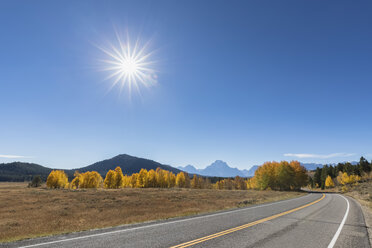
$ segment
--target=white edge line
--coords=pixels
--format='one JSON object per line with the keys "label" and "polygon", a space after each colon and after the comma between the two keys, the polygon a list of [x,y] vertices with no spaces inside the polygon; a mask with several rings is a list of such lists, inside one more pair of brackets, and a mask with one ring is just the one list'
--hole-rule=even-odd
{"label": "white edge line", "polygon": [[211,214],[202,216],[193,217],[185,219],[177,220],[173,221],[154,224],[137,227],[124,229],[113,231],[105,232],[89,235],[82,236],[71,238],[58,240],[47,242],[30,245],[22,246],[18,247],[20,248],[25,248],[34,247],[69,241],[87,238],[99,236],[108,235],[116,233],[131,231],[135,230],[140,229],[158,226],[162,225],[178,223],[193,220],[211,217],[237,212],[244,211],[249,209],[253,209],[263,207],[277,204],[289,201],[296,200],[312,195],[314,193],[310,193],[307,195],[303,196],[286,200],[255,206],[245,208],[241,209],[233,210],[220,213]]}
{"label": "white edge line", "polygon": [[348,216],[349,211],[350,207],[350,206],[349,202],[347,198],[341,195],[338,195],[344,198],[347,203],[347,209],[340,225],[334,236],[328,246],[328,248],[333,248],[340,234],[345,223]]}

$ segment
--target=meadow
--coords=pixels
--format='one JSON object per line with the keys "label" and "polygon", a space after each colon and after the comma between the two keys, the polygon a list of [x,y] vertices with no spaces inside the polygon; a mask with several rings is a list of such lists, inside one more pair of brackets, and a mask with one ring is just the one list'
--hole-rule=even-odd
{"label": "meadow", "polygon": [[0,186],[0,242],[7,242],[21,239],[107,227],[184,216],[234,208],[297,197],[304,194],[300,192],[243,190],[226,190],[171,188],[148,188],[94,189],[47,189],[45,185],[38,188],[27,188],[27,183],[20,183],[2,182]]}

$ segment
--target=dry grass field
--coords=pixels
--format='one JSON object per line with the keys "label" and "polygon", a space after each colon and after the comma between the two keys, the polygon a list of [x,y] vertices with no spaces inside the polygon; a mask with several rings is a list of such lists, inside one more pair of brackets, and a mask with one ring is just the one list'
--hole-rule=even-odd
{"label": "dry grass field", "polygon": [[362,205],[367,207],[369,208],[371,213],[372,213],[372,180],[369,181],[361,183],[358,185],[353,187],[351,191],[346,194],[350,196],[351,196],[359,201]]}
{"label": "dry grass field", "polygon": [[244,206],[254,204],[291,198],[303,194],[298,192],[254,191],[197,190],[187,189],[157,189],[153,188],[143,189],[128,189],[108,190],[104,189],[92,190],[49,190],[44,187],[38,188],[27,188],[27,183],[0,183],[0,242],[7,242],[26,238],[106,227],[152,220],[163,219]]}

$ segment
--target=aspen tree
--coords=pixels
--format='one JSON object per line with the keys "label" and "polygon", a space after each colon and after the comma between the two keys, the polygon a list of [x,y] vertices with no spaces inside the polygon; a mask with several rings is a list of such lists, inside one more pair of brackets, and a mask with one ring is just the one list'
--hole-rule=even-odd
{"label": "aspen tree", "polygon": [[334,187],[334,183],[331,177],[328,175],[325,181],[325,187],[328,188],[333,188]]}
{"label": "aspen tree", "polygon": [[64,171],[62,170],[52,170],[47,179],[46,184],[48,188],[67,188],[68,186],[68,178]]}
{"label": "aspen tree", "polygon": [[124,176],[120,167],[119,166],[115,168],[115,188],[120,188],[124,186]]}
{"label": "aspen tree", "polygon": [[136,187],[141,188],[147,187],[147,175],[148,173],[146,169],[141,169],[137,177],[136,183]]}
{"label": "aspen tree", "polygon": [[177,174],[176,179],[176,186],[180,188],[185,188],[186,186],[186,180],[185,173],[183,172],[181,172]]}
{"label": "aspen tree", "polygon": [[113,170],[109,170],[106,175],[104,182],[104,187],[107,188],[111,188],[109,189],[116,188],[116,184],[115,180],[116,182],[115,176],[116,178],[116,172]]}
{"label": "aspen tree", "polygon": [[147,174],[148,180],[148,187],[156,187],[157,185],[156,177],[156,173],[152,168],[150,171],[149,170]]}

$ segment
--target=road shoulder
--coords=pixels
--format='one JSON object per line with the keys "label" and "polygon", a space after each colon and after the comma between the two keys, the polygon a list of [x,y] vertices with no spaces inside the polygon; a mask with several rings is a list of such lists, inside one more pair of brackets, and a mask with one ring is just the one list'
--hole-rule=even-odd
{"label": "road shoulder", "polygon": [[362,210],[366,226],[369,238],[370,247],[372,247],[372,211],[363,200],[360,199],[353,194],[347,193],[346,195],[354,199],[360,206]]}

